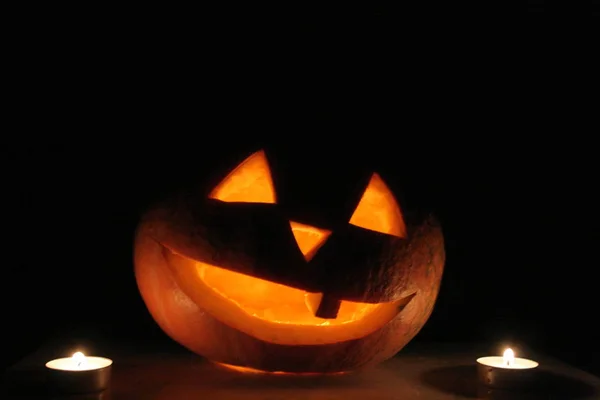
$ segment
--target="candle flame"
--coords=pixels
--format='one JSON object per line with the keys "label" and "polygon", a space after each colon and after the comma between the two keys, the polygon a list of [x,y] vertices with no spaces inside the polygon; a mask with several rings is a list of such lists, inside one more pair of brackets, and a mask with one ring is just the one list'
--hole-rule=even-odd
{"label": "candle flame", "polygon": [[81,352],[75,352],[72,356],[73,359],[76,363],[78,368],[79,367],[86,361],[86,359],[85,355]]}
{"label": "candle flame", "polygon": [[504,352],[503,357],[503,361],[505,366],[510,367],[514,365],[515,358],[513,349],[507,348]]}

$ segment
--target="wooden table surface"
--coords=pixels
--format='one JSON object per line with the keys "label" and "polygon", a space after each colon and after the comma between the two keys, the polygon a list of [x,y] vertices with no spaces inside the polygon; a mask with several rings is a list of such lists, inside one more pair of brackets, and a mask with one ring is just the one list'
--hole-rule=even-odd
{"label": "wooden table surface", "polygon": [[3,377],[0,399],[143,400],[215,399],[314,400],[349,400],[420,399],[433,400],[456,399],[519,399],[600,400],[600,378],[551,359],[538,356],[540,381],[535,390],[525,392],[490,390],[479,386],[476,381],[475,358],[488,355],[469,346],[416,345],[405,349],[392,359],[374,368],[350,374],[327,376],[300,376],[253,374],[244,374],[224,369],[182,349],[140,351],[106,350],[101,355],[114,359],[111,388],[102,393],[72,396],[51,395],[43,384],[44,361],[70,354],[68,349],[56,346],[42,348],[7,371]]}

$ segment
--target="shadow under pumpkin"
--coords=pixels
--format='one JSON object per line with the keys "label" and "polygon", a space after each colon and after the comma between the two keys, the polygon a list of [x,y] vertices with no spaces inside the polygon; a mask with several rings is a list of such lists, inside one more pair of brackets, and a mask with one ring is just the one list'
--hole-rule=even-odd
{"label": "shadow under pumpkin", "polygon": [[331,373],[351,370],[376,363],[391,357],[416,335],[430,315],[439,289],[444,263],[443,237],[437,221],[430,215],[411,214],[401,208],[392,192],[377,173],[373,173],[347,225],[338,229],[330,230],[287,219],[279,207],[266,152],[260,151],[250,156],[231,172],[206,196],[193,192],[182,193],[154,207],[143,217],[137,232],[135,248],[135,269],[139,290],[153,318],[169,336],[191,350],[216,362],[234,366],[270,371]]}

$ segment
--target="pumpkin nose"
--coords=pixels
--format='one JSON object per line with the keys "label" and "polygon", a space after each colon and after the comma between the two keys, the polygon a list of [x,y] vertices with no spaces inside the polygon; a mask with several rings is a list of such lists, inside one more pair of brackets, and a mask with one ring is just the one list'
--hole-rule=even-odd
{"label": "pumpkin nose", "polygon": [[322,229],[292,221],[290,221],[291,228],[298,246],[306,261],[310,261],[314,256],[318,250],[326,241],[332,232],[328,230]]}

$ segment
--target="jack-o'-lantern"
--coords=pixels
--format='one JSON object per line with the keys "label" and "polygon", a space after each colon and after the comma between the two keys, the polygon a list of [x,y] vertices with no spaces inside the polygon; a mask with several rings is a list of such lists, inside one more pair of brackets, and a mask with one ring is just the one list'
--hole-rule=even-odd
{"label": "jack-o'-lantern", "polygon": [[334,231],[288,219],[278,206],[276,191],[266,152],[260,151],[250,156],[231,172],[202,200],[196,195],[179,195],[156,206],[146,213],[138,227],[135,246],[135,273],[140,292],[153,318],[169,336],[192,351],[220,364],[269,371],[330,373],[347,371],[374,364],[393,356],[417,334],[431,314],[438,292],[444,265],[444,249],[442,232],[434,217],[427,214],[413,215],[403,210],[380,175],[373,173],[347,225]]}

